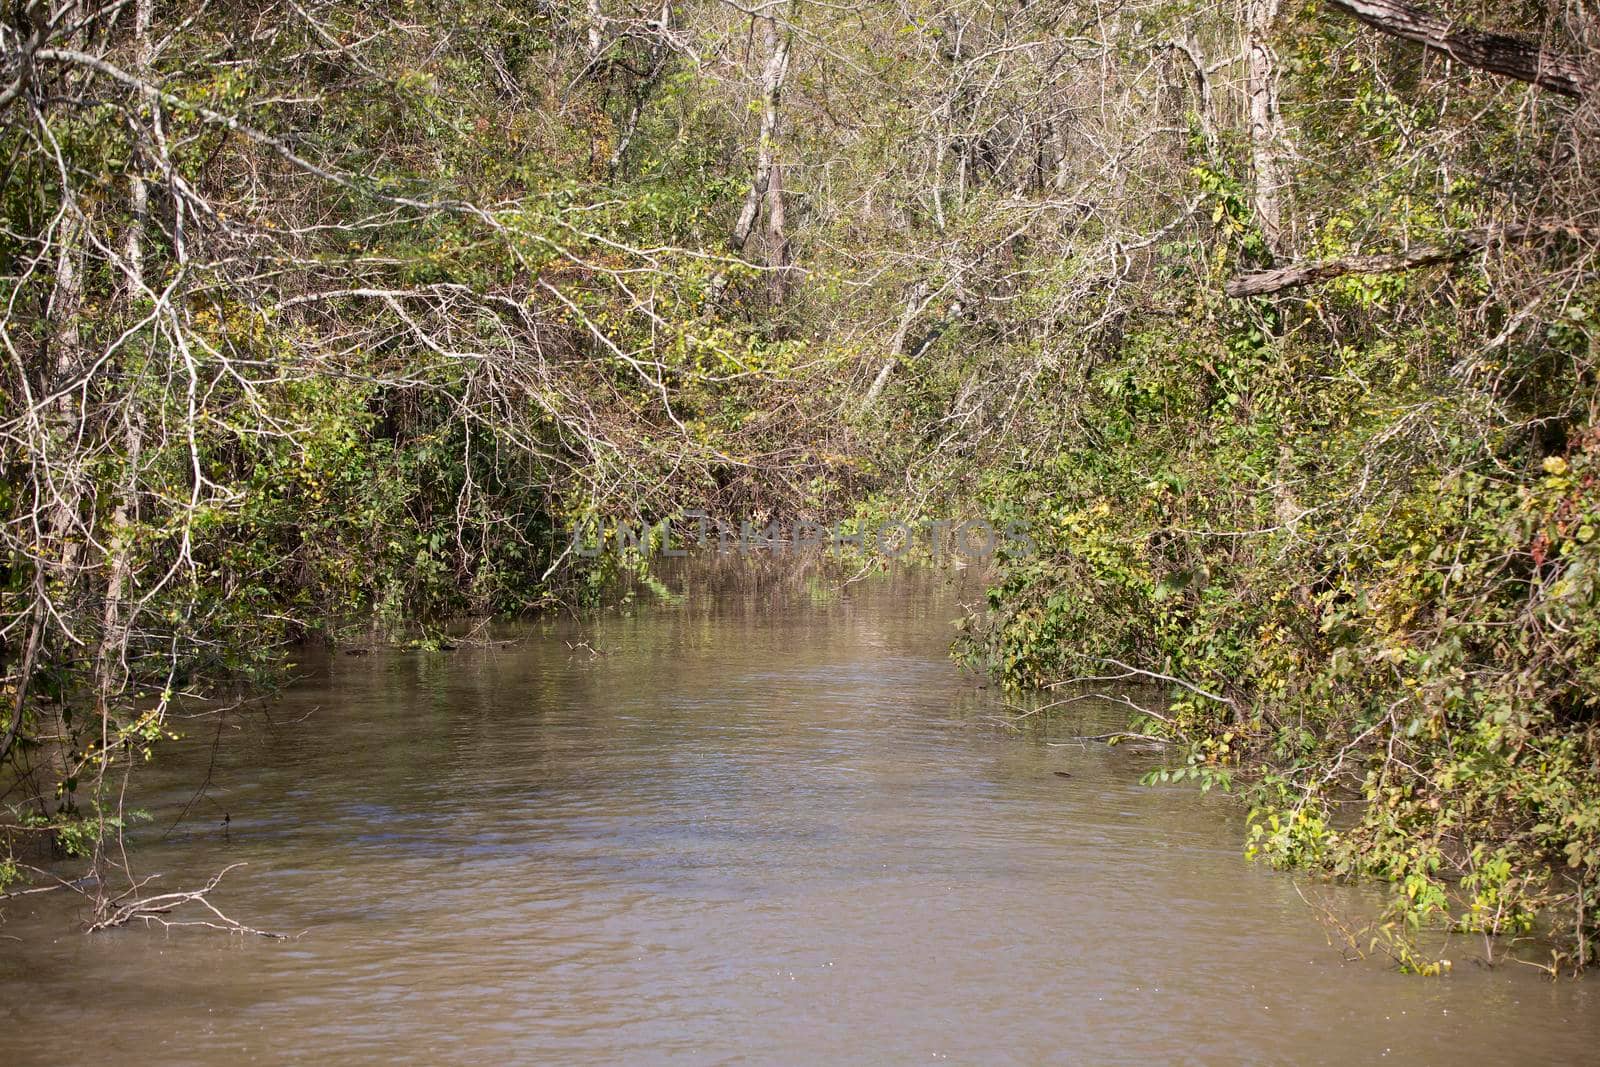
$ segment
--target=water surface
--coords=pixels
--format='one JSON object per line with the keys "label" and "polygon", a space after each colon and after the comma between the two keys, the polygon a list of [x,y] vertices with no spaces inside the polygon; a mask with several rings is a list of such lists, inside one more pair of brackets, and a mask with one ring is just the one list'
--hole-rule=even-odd
{"label": "water surface", "polygon": [[[240,861],[215,898],[235,919],[300,935],[285,942],[131,929],[87,937],[75,929],[80,907],[60,892],[6,902],[0,961],[0,1062],[335,1063],[408,1059],[437,1062],[1260,1062],[1593,1062],[1600,1045],[1600,1006],[1591,981],[1551,983],[1527,967],[1476,968],[1472,941],[1455,942],[1456,973],[1436,981],[1400,976],[1378,962],[1346,962],[1286,876],[1246,864],[1233,802],[1137,784],[1158,756],[1102,746],[1054,747],[1046,740],[1122,726],[1123,711],[1088,707],[1020,740],[992,726],[1002,703],[946,657],[957,599],[937,578],[856,582],[832,598],[776,597],[766,585],[674,608],[521,629],[506,647],[336,657],[261,713],[195,721],[136,782],[136,802],[155,816],[137,835],[136,869],[176,889]],[[1367,898],[1319,886],[1334,904],[1359,914]],[[187,819],[162,836],[206,782]]]}

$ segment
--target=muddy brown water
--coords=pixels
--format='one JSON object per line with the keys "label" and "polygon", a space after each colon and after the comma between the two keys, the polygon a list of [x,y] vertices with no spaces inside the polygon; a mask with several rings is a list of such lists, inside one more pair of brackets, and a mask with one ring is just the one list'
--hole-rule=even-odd
{"label": "muddy brown water", "polygon": [[[522,628],[505,647],[334,658],[260,714],[192,722],[135,783],[136,800],[154,819],[135,833],[135,867],[177,889],[239,861],[215,899],[238,920],[299,935],[285,942],[131,929],[91,936],[78,932],[79,906],[62,893],[6,901],[0,946],[0,1062],[239,1063],[849,1062],[1126,1063],[1594,1062],[1600,1053],[1600,1004],[1593,979],[1552,983],[1526,967],[1479,968],[1470,938],[1454,942],[1455,973],[1436,981],[1399,975],[1379,961],[1347,962],[1285,876],[1245,862],[1236,802],[1137,782],[1160,757],[1124,749],[1052,747],[1046,740],[1125,724],[1122,710],[1087,707],[1021,739],[991,726],[1001,702],[946,657],[957,599],[936,577],[856,582],[837,595],[777,597],[760,587],[624,616]],[[1317,889],[1353,915],[1372,904],[1360,891]],[[175,832],[161,836],[210,773],[206,793]]]}

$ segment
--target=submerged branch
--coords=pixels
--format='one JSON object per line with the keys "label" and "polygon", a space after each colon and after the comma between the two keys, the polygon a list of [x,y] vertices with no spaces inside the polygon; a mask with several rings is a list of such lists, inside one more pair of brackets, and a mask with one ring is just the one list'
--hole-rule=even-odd
{"label": "submerged branch", "polygon": [[[287,940],[287,935],[257,929],[238,922],[220,911],[208,898],[208,894],[218,886],[226,874],[245,864],[236,863],[223,868],[203,887],[196,890],[173,892],[138,898],[115,907],[104,917],[90,924],[87,932],[97,932],[125,925],[135,920],[158,924],[165,928],[192,926],[223,930],[231,933],[248,934],[276,940]],[[214,919],[171,920],[163,918],[186,904],[198,904],[212,915]]]}

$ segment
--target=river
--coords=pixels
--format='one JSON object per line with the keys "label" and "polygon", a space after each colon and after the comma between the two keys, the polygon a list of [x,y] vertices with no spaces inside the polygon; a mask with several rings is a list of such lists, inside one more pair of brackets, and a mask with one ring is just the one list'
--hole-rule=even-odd
{"label": "river", "polygon": [[[162,876],[152,889],[189,887],[235,862],[214,900],[236,920],[297,935],[281,942],[194,931],[79,933],[80,903],[60,892],[6,901],[0,946],[0,1063],[143,1062],[232,1065],[256,1062],[813,1062],[1126,1063],[1593,1062],[1600,1051],[1600,1001],[1593,980],[1550,982],[1528,966],[1475,967],[1482,945],[1456,938],[1453,973],[1437,980],[1398,975],[1384,960],[1346,961],[1287,876],[1245,862],[1237,801],[1137,783],[1161,757],[1145,751],[1046,742],[1126,724],[1124,709],[1084,705],[1020,737],[994,727],[1003,702],[947,658],[957,595],[936,576],[911,574],[832,587],[759,581],[679,605],[508,629],[494,647],[333,657],[264,708],[193,720],[134,781],[134,802],[153,817],[133,833],[135,870]],[[1302,882],[1309,893],[1352,916],[1372,910],[1370,894]]]}

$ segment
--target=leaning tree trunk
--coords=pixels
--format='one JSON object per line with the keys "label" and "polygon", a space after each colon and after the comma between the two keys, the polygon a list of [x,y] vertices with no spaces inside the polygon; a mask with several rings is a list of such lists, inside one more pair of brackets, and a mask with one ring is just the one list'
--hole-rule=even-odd
{"label": "leaning tree trunk", "polygon": [[1397,0],[1327,0],[1329,8],[1348,14],[1382,32],[1421,44],[1468,66],[1530,83],[1569,96],[1584,96],[1594,88],[1594,71],[1580,58],[1544,49],[1538,42],[1518,36],[1485,32],[1461,27],[1443,15]]}
{"label": "leaning tree trunk", "polygon": [[1338,257],[1291,264],[1283,267],[1243,274],[1230,279],[1225,285],[1226,295],[1236,298],[1264,296],[1349,275],[1394,273],[1459,261],[1497,245],[1531,241],[1562,236],[1577,239],[1593,239],[1596,228],[1565,221],[1544,220],[1526,223],[1499,225],[1458,232],[1442,244],[1417,246],[1402,252]]}

